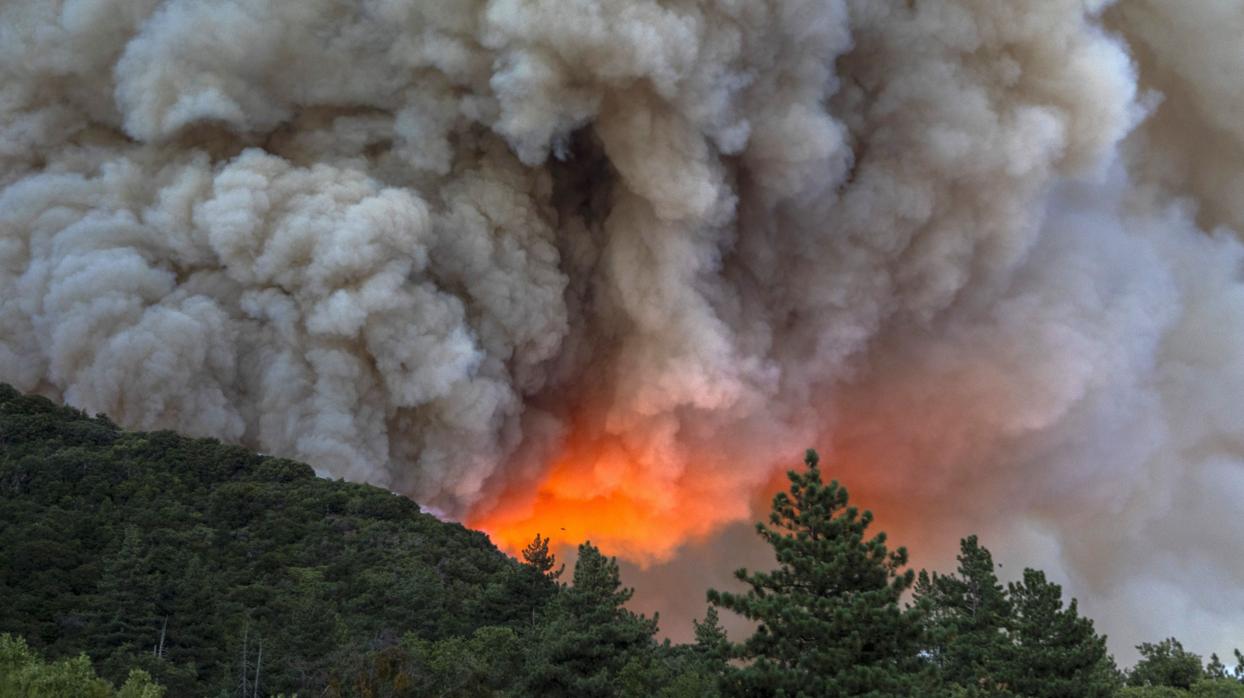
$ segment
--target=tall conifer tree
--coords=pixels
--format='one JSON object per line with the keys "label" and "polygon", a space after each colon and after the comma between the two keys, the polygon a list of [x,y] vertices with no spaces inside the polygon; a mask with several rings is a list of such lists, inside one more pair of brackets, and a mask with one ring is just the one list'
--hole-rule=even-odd
{"label": "tall conifer tree", "polygon": [[1011,635],[1016,647],[1005,681],[1016,694],[1038,698],[1105,698],[1114,694],[1120,683],[1117,669],[1107,650],[1105,636],[1096,634],[1092,621],[1078,614],[1077,603],[1074,599],[1064,608],[1061,587],[1047,580],[1043,572],[1025,568],[1022,580],[1008,585],[1009,596],[1014,606]]}
{"label": "tall conifer tree", "polygon": [[915,666],[920,628],[915,613],[900,606],[900,597],[913,583],[914,573],[902,570],[908,559],[905,549],[889,550],[884,533],[866,536],[873,516],[848,505],[848,493],[837,481],[823,484],[816,451],[807,451],[804,472],[789,471],[790,490],[775,495],[768,524],[757,524],[758,534],[774,548],[779,566],[771,572],[737,571],[736,576],[751,588],[743,594],[709,591],[709,601],[759,623],[756,632],[734,652],[744,665],[727,678],[726,687],[731,694],[753,696],[909,696],[915,694]]}
{"label": "tall conifer tree", "polygon": [[622,669],[630,661],[653,650],[657,621],[628,611],[624,606],[634,591],[622,586],[616,558],[606,557],[588,541],[579,547],[571,586],[557,594],[548,608],[549,620],[538,629],[535,646],[529,656],[525,689],[531,695],[585,698],[612,696],[616,694],[615,683]]}
{"label": "tall conifer tree", "polygon": [[939,682],[968,696],[980,695],[997,696],[1011,695],[1006,684],[1006,669],[1013,660],[1014,650],[1008,632],[1012,614],[1012,605],[996,575],[992,556],[973,535],[961,540],[957,572],[951,576],[921,571],[915,587],[916,600],[926,611],[926,658],[934,666]]}

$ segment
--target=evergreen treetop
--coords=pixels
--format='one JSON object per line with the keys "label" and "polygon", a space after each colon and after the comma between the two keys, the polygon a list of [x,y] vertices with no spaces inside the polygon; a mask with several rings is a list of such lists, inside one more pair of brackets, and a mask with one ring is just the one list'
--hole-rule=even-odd
{"label": "evergreen treetop", "polygon": [[905,549],[888,550],[884,533],[867,536],[873,516],[848,505],[848,491],[837,482],[823,483],[816,451],[808,450],[803,472],[788,471],[789,491],[775,494],[768,524],[757,524],[757,532],[775,550],[778,566],[772,572],[737,571],[736,576],[750,587],[744,594],[709,591],[709,601],[759,623],[755,633],[734,650],[743,665],[726,678],[726,689],[737,695],[819,696],[904,696],[912,694],[920,628],[915,612],[899,605],[900,598],[913,584],[914,573],[903,569],[908,559]]}

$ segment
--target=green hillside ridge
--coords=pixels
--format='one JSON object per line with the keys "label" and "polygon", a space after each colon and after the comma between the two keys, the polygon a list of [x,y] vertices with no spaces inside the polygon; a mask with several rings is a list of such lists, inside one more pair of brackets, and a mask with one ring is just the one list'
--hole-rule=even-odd
{"label": "green hillside ridge", "polygon": [[729,641],[711,605],[690,646],[656,641],[657,621],[630,612],[616,561],[583,544],[571,579],[566,581],[546,539],[537,538],[518,561],[497,550],[483,534],[423,513],[413,501],[375,487],[319,478],[304,464],[169,432],[127,432],[110,422],[0,384],[0,698],[15,696],[332,696],[777,696],[1201,696],[1244,697],[1244,655],[1230,671],[1214,656],[1207,666],[1173,639],[1140,646],[1142,661],[1126,674],[1116,669],[1092,623],[1038,570],[1026,570],[1020,582],[1000,584],[988,549],[965,537],[957,571],[943,575],[907,570],[905,551],[888,547],[884,534],[870,533],[871,515],[849,506],[845,487],[822,481],[816,454],[809,451],[804,471],[790,473],[791,489],[774,497],[773,515],[757,530],[779,555],[775,571],[738,573],[746,593],[708,592],[713,603],[759,622],[755,635]]}
{"label": "green hillside ridge", "polygon": [[32,645],[56,657],[88,652],[111,679],[151,656],[164,630],[163,669],[152,673],[175,683],[229,687],[239,673],[244,642],[255,652],[263,645],[262,681],[274,690],[325,685],[332,662],[412,633],[429,640],[469,635],[482,626],[530,621],[531,610],[506,598],[519,572],[519,563],[498,551],[482,533],[423,514],[414,502],[375,487],[317,478],[309,466],[205,439],[188,439],[169,432],[127,433],[103,417],[94,417],[0,385],[0,597],[0,630],[25,636]]}

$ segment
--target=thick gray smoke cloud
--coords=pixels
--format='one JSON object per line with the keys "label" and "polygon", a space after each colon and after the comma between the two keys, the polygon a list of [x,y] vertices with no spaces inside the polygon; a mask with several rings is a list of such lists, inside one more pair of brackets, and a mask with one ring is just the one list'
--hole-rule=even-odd
{"label": "thick gray smoke cloud", "polygon": [[[1054,568],[1124,641],[1197,631],[1215,650],[1244,628],[1244,556],[1231,524],[1244,492],[1244,419],[1235,404],[1244,392],[1244,126],[1243,8],[1238,2],[916,0],[458,0],[228,0],[15,0],[0,6],[0,379],[145,428],[173,428],[308,460],[324,473],[393,487],[455,518],[488,511],[499,499],[529,496],[568,438],[610,456],[582,466],[576,497],[626,495],[657,521],[677,522],[672,539],[652,548],[611,541],[634,556],[669,554],[680,542],[742,519],[778,460],[816,442],[899,529],[947,540],[976,529],[1024,562]],[[686,516],[689,498],[710,502]]]}

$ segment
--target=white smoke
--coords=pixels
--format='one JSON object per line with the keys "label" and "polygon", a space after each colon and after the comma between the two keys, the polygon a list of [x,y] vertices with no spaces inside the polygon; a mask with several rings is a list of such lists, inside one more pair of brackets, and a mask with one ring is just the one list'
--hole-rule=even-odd
{"label": "white smoke", "polygon": [[1125,642],[1197,631],[1217,650],[1243,628],[1244,557],[1229,525],[1244,489],[1244,424],[1233,404],[1244,391],[1244,247],[1243,7],[1237,2],[916,0],[459,0],[225,0],[16,0],[0,5],[0,379],[145,428],[176,428],[307,460],[327,474],[389,486],[456,517],[533,487],[569,432],[623,454],[628,472],[584,465],[590,492],[625,489],[658,516],[677,520],[688,491],[712,501],[683,532],[700,536],[743,518],[778,461],[820,442],[868,501],[903,509],[948,541],[972,530],[1057,570]]}

